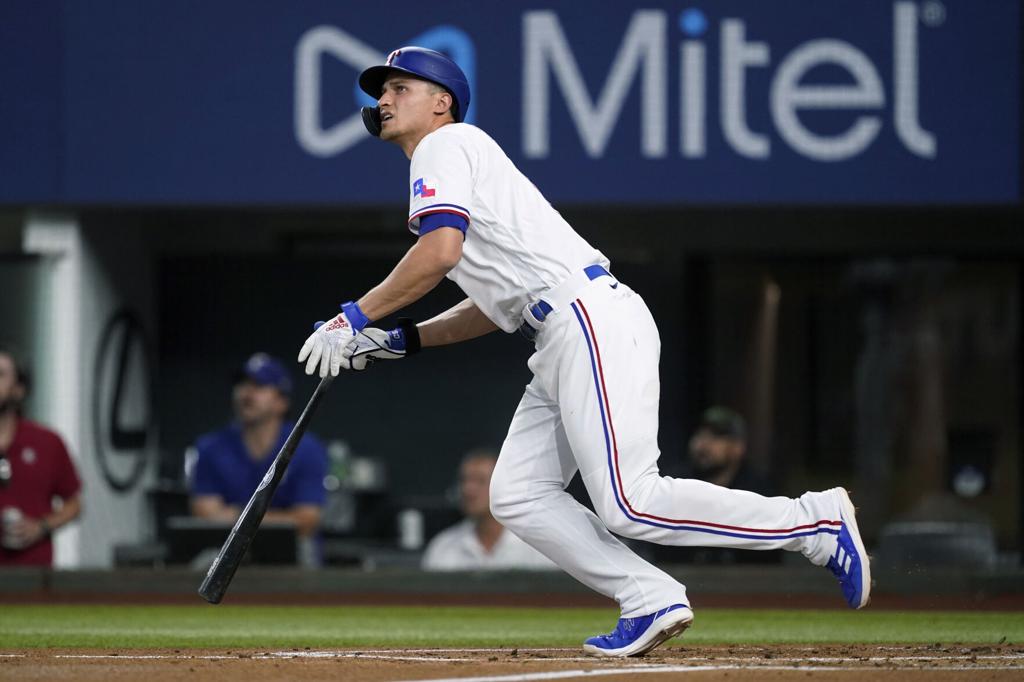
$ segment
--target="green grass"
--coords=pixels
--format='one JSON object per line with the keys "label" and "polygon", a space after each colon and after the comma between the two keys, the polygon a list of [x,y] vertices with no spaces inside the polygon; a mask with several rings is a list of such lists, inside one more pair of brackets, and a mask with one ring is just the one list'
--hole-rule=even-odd
{"label": "green grass", "polygon": [[[44,606],[4,605],[0,607],[0,651],[37,647],[118,649],[152,647],[179,648],[402,647],[531,647],[576,646],[589,635],[610,630],[616,614],[606,609],[576,609],[381,607],[133,606]],[[1015,644],[1024,643],[1024,613],[986,612],[923,612],[702,609],[684,641],[694,644],[852,643],[996,643],[1002,640]]]}

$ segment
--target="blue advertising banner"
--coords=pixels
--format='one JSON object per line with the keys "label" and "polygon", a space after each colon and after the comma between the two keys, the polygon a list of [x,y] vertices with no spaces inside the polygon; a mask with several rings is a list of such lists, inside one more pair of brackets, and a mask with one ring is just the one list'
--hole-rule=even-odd
{"label": "blue advertising banner", "polygon": [[571,204],[681,205],[692,204],[973,204],[1014,203],[1020,201],[1020,6],[1018,0],[723,0],[595,4],[558,1],[487,3],[390,1],[386,7],[338,1],[173,1],[15,2],[0,7],[0,123],[3,127],[1,202],[93,204],[335,205],[405,203],[408,163],[398,148],[370,139],[359,120],[358,107],[368,102],[355,85],[356,74],[401,45],[416,44],[445,51],[463,65],[473,90],[470,120],[489,132],[552,201]]}

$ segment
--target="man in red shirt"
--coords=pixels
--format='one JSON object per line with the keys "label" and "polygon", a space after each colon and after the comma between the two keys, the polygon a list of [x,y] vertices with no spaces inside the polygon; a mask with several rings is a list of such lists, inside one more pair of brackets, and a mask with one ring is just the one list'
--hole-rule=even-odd
{"label": "man in red shirt", "polygon": [[[21,407],[29,389],[25,371],[12,351],[0,345],[0,519],[2,526],[0,537],[0,566],[11,565],[51,566],[53,557],[52,532],[76,518],[81,511],[79,478],[61,438],[54,432],[21,417]],[[61,498],[62,504],[56,509],[54,505],[54,498]]]}

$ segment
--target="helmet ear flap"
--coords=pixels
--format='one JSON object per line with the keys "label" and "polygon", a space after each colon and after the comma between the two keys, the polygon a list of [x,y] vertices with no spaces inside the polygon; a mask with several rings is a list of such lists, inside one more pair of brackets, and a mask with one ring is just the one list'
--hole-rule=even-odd
{"label": "helmet ear flap", "polygon": [[375,137],[379,137],[381,133],[382,127],[381,117],[379,107],[364,106],[361,109],[362,120],[368,132]]}

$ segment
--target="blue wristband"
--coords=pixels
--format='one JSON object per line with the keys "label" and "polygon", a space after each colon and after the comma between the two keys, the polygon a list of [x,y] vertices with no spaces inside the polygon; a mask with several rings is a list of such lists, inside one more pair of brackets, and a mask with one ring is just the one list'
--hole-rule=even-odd
{"label": "blue wristband", "polygon": [[362,331],[369,323],[370,321],[360,308],[357,302],[350,301],[342,304],[341,309],[352,325],[355,333]]}
{"label": "blue wristband", "polygon": [[391,349],[396,351],[405,352],[407,348],[406,336],[402,328],[398,327],[393,329],[388,332],[388,345]]}

